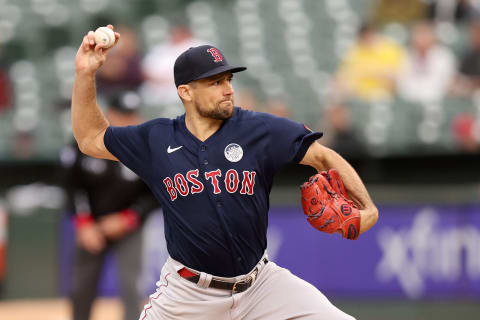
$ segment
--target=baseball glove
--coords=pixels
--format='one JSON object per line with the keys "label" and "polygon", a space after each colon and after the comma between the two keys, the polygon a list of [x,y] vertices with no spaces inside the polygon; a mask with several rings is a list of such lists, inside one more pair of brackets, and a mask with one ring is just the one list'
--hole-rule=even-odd
{"label": "baseball glove", "polygon": [[305,182],[301,187],[301,194],[303,211],[307,216],[308,222],[315,228],[323,232],[332,233],[339,231],[342,233],[343,237],[354,240],[358,238],[360,227],[360,212],[357,206],[349,199],[342,180],[337,170],[331,168],[328,172],[324,171],[309,178],[309,181]]}

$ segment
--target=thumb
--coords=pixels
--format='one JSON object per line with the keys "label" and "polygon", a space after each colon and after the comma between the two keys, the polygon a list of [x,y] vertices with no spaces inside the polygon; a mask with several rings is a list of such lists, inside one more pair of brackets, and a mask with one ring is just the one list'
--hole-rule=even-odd
{"label": "thumb", "polygon": [[96,59],[100,64],[101,65],[105,62],[108,49],[102,44],[97,44],[94,49]]}

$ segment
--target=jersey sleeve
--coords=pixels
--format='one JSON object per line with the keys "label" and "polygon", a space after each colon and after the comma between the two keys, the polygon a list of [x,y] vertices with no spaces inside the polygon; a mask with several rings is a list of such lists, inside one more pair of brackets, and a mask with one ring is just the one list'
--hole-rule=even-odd
{"label": "jersey sleeve", "polygon": [[146,125],[138,125],[136,126],[117,127],[111,126],[106,130],[104,137],[104,142],[107,149],[122,163],[143,179],[148,178],[148,172],[151,172],[151,163],[150,156],[151,152],[148,140],[148,133]]}
{"label": "jersey sleeve", "polygon": [[269,145],[269,150],[270,156],[273,162],[274,169],[278,170],[285,165],[291,163],[297,163],[301,161],[309,147],[314,141],[322,137],[324,133],[318,132],[314,132],[304,125],[286,118],[279,117],[272,115],[265,115],[265,120],[269,133],[270,142]]}

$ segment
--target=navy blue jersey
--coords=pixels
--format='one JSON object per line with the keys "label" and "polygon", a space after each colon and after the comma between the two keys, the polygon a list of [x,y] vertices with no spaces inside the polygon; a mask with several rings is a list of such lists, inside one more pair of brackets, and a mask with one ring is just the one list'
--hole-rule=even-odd
{"label": "navy blue jersey", "polygon": [[165,223],[165,233],[168,251],[171,257],[191,268],[219,276],[230,277],[249,272],[260,259],[266,248],[266,233],[268,221],[269,195],[275,173],[286,164],[300,161],[313,141],[321,137],[322,133],[313,133],[303,125],[293,121],[268,114],[243,110],[236,107],[233,116],[224,122],[217,132],[202,142],[189,132],[185,124],[185,114],[175,119],[155,119],[138,126],[120,127],[108,127],[104,140],[109,151],[147,183],[163,207]]}

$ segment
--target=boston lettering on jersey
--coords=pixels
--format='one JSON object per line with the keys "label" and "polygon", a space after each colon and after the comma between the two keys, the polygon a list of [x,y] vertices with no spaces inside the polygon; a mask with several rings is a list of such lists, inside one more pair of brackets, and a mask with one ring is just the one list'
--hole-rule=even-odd
{"label": "boston lettering on jersey", "polygon": [[[178,195],[185,197],[191,194],[203,192],[205,188],[203,183],[199,179],[199,169],[189,170],[184,176],[182,173],[178,173],[172,178],[167,176],[163,181],[172,202],[177,199]],[[239,194],[253,195],[255,182],[256,172],[254,171],[244,171],[241,175],[234,169],[229,169],[225,174],[223,180],[223,189],[230,193],[235,193],[240,189]],[[222,192],[221,184],[222,172],[220,168],[215,170],[203,173],[206,180],[211,182],[211,193],[218,194]],[[242,179],[240,184],[240,178]]]}

